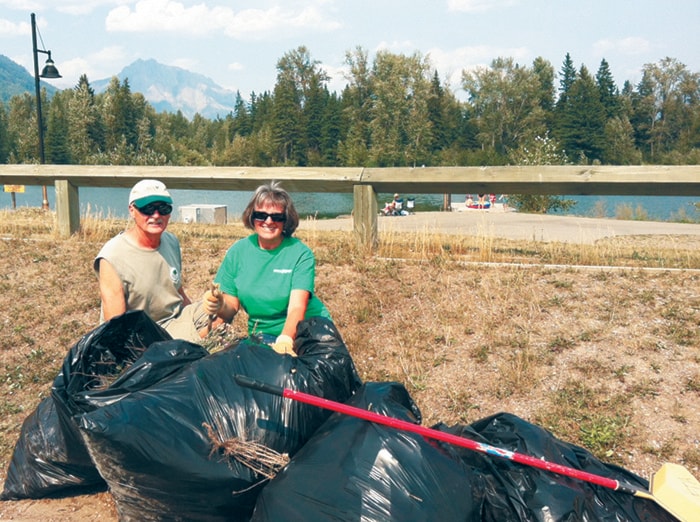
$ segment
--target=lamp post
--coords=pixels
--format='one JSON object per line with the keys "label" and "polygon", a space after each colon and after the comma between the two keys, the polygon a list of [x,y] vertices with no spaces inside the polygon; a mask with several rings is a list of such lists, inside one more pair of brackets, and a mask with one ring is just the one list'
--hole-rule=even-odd
{"label": "lamp post", "polygon": [[[33,51],[34,71],[36,96],[38,131],[38,147],[40,164],[45,164],[44,145],[44,131],[41,104],[40,77],[50,79],[62,78],[55,66],[51,56],[51,51],[37,48],[36,23],[35,14],[31,12],[31,20]],[[40,76],[38,68],[38,53],[48,54],[45,65]],[[49,210],[47,188],[44,184],[42,188],[43,201],[42,202],[42,209]]]}

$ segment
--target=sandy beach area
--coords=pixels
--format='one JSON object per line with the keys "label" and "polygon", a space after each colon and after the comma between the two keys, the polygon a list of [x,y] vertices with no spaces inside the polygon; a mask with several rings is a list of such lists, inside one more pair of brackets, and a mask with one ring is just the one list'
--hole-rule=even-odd
{"label": "sandy beach area", "polygon": [[[378,216],[379,233],[402,232],[419,232],[498,237],[510,239],[592,244],[601,239],[625,236],[688,236],[687,240],[695,242],[700,241],[700,224],[691,224],[649,221],[637,221],[554,215],[527,214],[504,210],[500,205],[492,209],[483,210],[456,208],[451,211],[437,212],[418,212],[405,216]],[[338,230],[353,231],[353,221],[351,216],[342,216],[334,219],[301,221],[300,228],[310,230]]]}

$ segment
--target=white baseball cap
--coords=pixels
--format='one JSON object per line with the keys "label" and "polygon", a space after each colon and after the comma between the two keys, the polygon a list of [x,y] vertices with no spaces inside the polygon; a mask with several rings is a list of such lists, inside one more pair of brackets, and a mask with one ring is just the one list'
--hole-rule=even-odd
{"label": "white baseball cap", "polygon": [[139,208],[153,202],[160,201],[172,204],[172,198],[165,185],[161,182],[157,180],[147,179],[139,181],[132,189],[129,198],[129,205],[133,204]]}

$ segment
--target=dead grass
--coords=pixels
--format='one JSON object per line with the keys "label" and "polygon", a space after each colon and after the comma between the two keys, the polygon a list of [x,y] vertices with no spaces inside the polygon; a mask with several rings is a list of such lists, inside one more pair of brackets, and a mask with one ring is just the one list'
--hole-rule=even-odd
{"label": "dead grass", "polygon": [[[314,249],[317,257],[317,292],[329,308],[364,381],[402,381],[422,410],[424,423],[466,424],[500,411],[510,412],[548,429],[561,439],[586,447],[600,457],[646,477],[666,461],[679,462],[700,478],[700,409],[696,408],[700,397],[700,245],[679,240],[648,237],[618,239],[593,245],[495,241],[491,239],[433,234],[393,233],[383,237],[378,254],[370,257],[357,249],[351,233],[308,231],[298,235]],[[45,397],[68,349],[84,334],[98,325],[99,298],[91,261],[103,242],[127,224],[123,221],[83,219],[83,232],[65,241],[54,236],[45,213],[19,212],[0,216],[0,342],[0,480],[5,472],[23,420]],[[197,298],[204,292],[229,244],[248,233],[240,226],[170,225],[183,244],[185,282],[191,296]],[[81,507],[97,498],[102,506],[80,520],[104,519],[105,496],[89,496],[80,501]],[[1,503],[0,518],[20,512],[22,503]],[[243,331],[243,316],[233,324]]]}

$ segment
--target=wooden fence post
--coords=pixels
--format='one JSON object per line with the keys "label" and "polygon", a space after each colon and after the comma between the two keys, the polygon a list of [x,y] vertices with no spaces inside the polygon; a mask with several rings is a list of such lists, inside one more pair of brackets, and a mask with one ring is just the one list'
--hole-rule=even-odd
{"label": "wooden fence post", "polygon": [[378,225],[377,221],[378,207],[376,193],[371,185],[355,185],[353,188],[353,196],[354,200],[353,211],[353,226],[354,232],[359,243],[364,247],[372,251],[376,250],[378,246]]}
{"label": "wooden fence post", "polygon": [[58,227],[59,237],[67,238],[80,229],[79,189],[68,180],[55,180],[56,211],[58,222]]}

